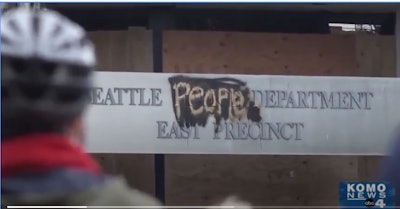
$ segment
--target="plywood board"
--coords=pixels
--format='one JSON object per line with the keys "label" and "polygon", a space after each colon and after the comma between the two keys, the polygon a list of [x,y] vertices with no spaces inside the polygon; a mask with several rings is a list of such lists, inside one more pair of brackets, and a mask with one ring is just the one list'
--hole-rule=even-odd
{"label": "plywood board", "polygon": [[[351,35],[317,35],[242,33],[218,32],[186,32],[169,31],[164,33],[163,57],[164,72],[191,73],[221,73],[301,75],[345,76],[392,76],[395,70],[393,37],[389,36],[384,37]],[[237,194],[255,205],[338,205],[338,185],[340,181],[349,181],[372,180],[379,168],[380,157],[351,156],[234,156],[196,155],[167,155],[166,160],[166,194],[167,204],[176,205],[202,205],[213,203],[230,194]]]}
{"label": "plywood board", "polygon": [[[134,29],[127,31],[103,31],[89,32],[89,38],[95,43],[98,62],[97,70],[102,71],[120,71],[143,72],[153,72],[153,66],[152,37],[152,32],[144,29]],[[115,175],[124,176],[130,185],[147,193],[155,194],[154,158],[154,155],[131,154],[132,155],[112,154],[93,154],[95,158],[106,172]]]}
{"label": "plywood board", "polygon": [[135,30],[123,31],[103,31],[89,32],[89,38],[95,43],[98,62],[98,69],[105,71],[125,71],[148,72],[153,72],[152,31],[141,29],[133,29]]}
{"label": "plywood board", "polygon": [[322,199],[325,205],[337,205],[337,194],[338,181],[349,180],[358,180],[357,165],[357,157],[344,157],[326,156],[322,157],[300,156],[237,156],[215,155],[168,155],[166,169],[166,194],[167,204],[194,205],[210,204],[230,194],[235,194],[257,205],[320,205]]}
{"label": "plywood board", "polygon": [[166,194],[167,204],[174,205],[204,205],[214,203],[226,196],[234,194],[239,196],[255,205],[278,205],[282,206],[307,205],[312,205],[316,206],[327,205],[333,206],[338,204],[338,186],[340,181],[371,181],[378,171],[381,158],[377,157],[337,156],[233,156],[211,155],[167,155],[166,170]]}
{"label": "plywood board", "polygon": [[288,75],[323,75],[350,76],[356,74],[355,44],[355,37],[351,35],[309,35],[287,34],[245,33],[221,32],[185,32],[169,31],[164,33],[163,38],[163,44],[164,72],[195,72],[200,73],[204,72],[221,73],[271,74]]}
{"label": "plywood board", "polygon": [[377,179],[378,179],[382,166],[381,162],[382,163],[384,159],[384,157],[380,156],[361,156],[358,158],[359,162],[358,172],[359,174],[359,181],[373,181]]}
{"label": "plywood board", "polygon": [[386,36],[364,35],[356,35],[356,49],[357,69],[359,76],[385,77],[394,77],[396,74],[396,61],[395,40],[394,36]]}

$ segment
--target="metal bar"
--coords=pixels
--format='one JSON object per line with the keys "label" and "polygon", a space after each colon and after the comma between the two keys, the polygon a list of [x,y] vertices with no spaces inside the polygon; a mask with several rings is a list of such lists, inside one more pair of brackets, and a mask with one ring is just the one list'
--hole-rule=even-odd
{"label": "metal bar", "polygon": [[[153,71],[159,73],[163,72],[163,50],[162,52],[163,44],[163,40],[162,33],[163,35],[163,30],[173,28],[175,24],[174,23],[174,18],[170,14],[163,12],[158,11],[154,11],[154,12],[149,18],[149,26],[153,31]],[[155,189],[156,197],[165,204],[165,158],[164,154],[155,154],[154,162],[155,164]]]}

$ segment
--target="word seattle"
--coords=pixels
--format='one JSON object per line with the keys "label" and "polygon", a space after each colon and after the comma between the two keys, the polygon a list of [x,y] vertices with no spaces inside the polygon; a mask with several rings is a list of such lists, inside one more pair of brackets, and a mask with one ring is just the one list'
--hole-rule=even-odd
{"label": "word seattle", "polygon": [[119,105],[124,105],[126,104],[134,106],[138,105],[139,106],[162,106],[163,102],[160,97],[161,95],[162,89],[158,88],[153,88],[149,89],[143,88],[107,88],[105,89],[96,87],[91,89],[89,96],[91,104],[96,105],[112,105],[110,106]]}

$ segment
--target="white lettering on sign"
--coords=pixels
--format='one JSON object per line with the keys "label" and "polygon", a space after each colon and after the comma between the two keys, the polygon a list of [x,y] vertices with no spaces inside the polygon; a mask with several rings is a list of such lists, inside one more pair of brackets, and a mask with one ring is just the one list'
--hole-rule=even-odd
{"label": "white lettering on sign", "polygon": [[358,199],[375,198],[378,193],[379,198],[385,198],[386,196],[386,185],[381,183],[378,184],[374,183],[360,183],[356,184],[354,183],[350,183],[352,184],[347,184],[347,198],[350,199]]}

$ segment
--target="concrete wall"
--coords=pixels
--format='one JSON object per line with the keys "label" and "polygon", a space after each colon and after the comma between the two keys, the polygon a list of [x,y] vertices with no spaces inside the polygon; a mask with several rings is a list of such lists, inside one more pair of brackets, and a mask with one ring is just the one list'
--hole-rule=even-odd
{"label": "concrete wall", "polygon": [[[222,73],[263,74],[345,76],[396,76],[395,45],[394,36],[348,35],[312,35],[248,33],[168,31],[163,33],[163,64],[164,72],[194,73]],[[338,195],[337,189],[339,181],[371,180],[379,164],[380,157],[350,156],[241,156],[219,155],[165,155],[165,166],[166,204],[171,205],[205,205],[210,204],[229,194],[237,194],[257,205],[337,205]],[[135,30],[134,31],[106,32],[95,32],[90,35],[96,43],[100,63],[99,70],[118,71],[152,71],[152,58],[151,31]],[[124,175],[132,185],[149,193],[154,193],[154,155],[113,155],[96,154],[95,156],[107,172]]]}

